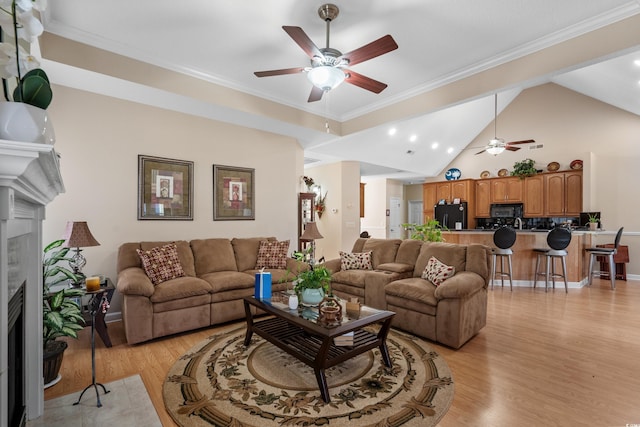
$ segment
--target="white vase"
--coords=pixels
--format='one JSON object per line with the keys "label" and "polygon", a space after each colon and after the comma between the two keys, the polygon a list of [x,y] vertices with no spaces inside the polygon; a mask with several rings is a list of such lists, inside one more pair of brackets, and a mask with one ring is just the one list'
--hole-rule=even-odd
{"label": "white vase", "polygon": [[55,135],[52,123],[48,115],[46,110],[27,104],[19,102],[0,102],[0,139],[15,141],[39,143],[49,144],[53,145],[55,141]]}

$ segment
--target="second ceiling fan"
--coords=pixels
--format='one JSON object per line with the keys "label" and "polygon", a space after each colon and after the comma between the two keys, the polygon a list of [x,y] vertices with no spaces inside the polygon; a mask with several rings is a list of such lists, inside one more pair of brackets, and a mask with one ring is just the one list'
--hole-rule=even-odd
{"label": "second ceiling fan", "polygon": [[516,151],[521,148],[514,145],[532,143],[536,141],[532,139],[519,141],[505,142],[504,139],[497,137],[497,92],[494,96],[494,138],[490,140],[488,144],[484,148],[484,149],[476,153],[476,155],[484,153],[485,151],[490,154],[497,155],[501,153],[506,150],[512,151]]}
{"label": "second ceiling fan", "polygon": [[313,85],[308,102],[312,102],[320,100],[325,92],[334,88],[344,81],[375,93],[379,93],[386,88],[386,84],[357,73],[346,68],[395,50],[398,46],[391,35],[387,35],[357,49],[344,54],[336,49],[329,47],[330,35],[330,23],[339,15],[339,8],[333,4],[325,4],[318,9],[318,16],[326,22],[326,48],[318,48],[300,27],[292,26],[286,26],[282,27],[310,58],[312,66],[254,72],[257,77],[264,77],[305,72]]}

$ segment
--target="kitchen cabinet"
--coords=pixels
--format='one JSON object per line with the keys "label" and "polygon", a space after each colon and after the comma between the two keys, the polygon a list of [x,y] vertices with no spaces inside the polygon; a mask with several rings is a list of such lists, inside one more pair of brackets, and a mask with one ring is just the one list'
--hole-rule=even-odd
{"label": "kitchen cabinet", "polygon": [[582,171],[569,171],[571,172],[554,173],[544,175],[544,192],[545,216],[557,217],[578,216],[582,210]]}
{"label": "kitchen cabinet", "polygon": [[545,215],[544,202],[544,175],[533,175],[535,176],[526,177],[524,181],[524,217],[534,218],[538,217],[542,217]]}
{"label": "kitchen cabinet", "polygon": [[523,180],[519,177],[510,177],[491,180],[491,203],[506,203],[523,202]]}
{"label": "kitchen cabinet", "polygon": [[475,226],[473,215],[475,211],[475,180],[471,179],[464,179],[462,180],[456,180],[436,182],[432,182],[423,184],[423,207],[425,217],[434,218],[434,206],[441,200],[445,200],[447,204],[452,204],[454,199],[460,199],[461,202],[467,202],[468,216],[468,226],[471,227]]}
{"label": "kitchen cabinet", "polygon": [[475,183],[475,216],[481,218],[490,218],[491,191],[491,184],[492,180],[477,180]]}

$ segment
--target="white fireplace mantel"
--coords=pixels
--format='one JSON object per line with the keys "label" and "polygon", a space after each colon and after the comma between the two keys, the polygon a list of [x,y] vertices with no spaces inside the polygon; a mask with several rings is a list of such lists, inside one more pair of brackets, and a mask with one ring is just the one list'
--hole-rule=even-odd
{"label": "white fireplace mantel", "polygon": [[[6,416],[8,409],[8,361],[7,346],[8,324],[8,302],[11,297],[10,288],[15,281],[27,282],[25,293],[25,345],[26,349],[25,370],[25,391],[27,418],[32,419],[42,416],[44,405],[44,394],[42,368],[43,349],[42,344],[42,223],[45,205],[52,201],[56,196],[65,190],[60,172],[58,156],[52,145],[0,140],[0,427],[5,427],[8,423]],[[27,256],[21,257],[18,262],[27,264],[16,270],[10,263],[8,252],[8,241],[17,237],[26,237]]]}

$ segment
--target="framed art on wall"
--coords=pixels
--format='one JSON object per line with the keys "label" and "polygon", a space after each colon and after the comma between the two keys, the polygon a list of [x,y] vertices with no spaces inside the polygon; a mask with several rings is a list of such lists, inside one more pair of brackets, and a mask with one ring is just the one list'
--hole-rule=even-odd
{"label": "framed art on wall", "polygon": [[138,220],[193,220],[193,163],[194,162],[142,155],[138,155]]}
{"label": "framed art on wall", "polygon": [[255,220],[254,181],[254,169],[217,165],[213,165],[213,220]]}

